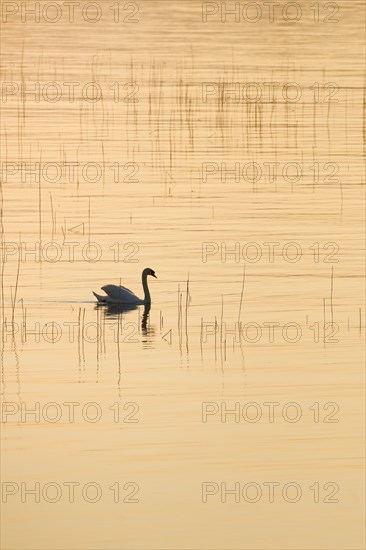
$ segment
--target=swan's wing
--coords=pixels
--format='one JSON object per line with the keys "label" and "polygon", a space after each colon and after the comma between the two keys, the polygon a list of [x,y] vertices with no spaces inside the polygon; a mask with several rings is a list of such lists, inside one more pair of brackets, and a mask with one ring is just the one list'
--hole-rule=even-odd
{"label": "swan's wing", "polygon": [[139,301],[138,297],[130,290],[125,287],[121,286],[113,285],[106,285],[101,288],[111,299],[117,302],[124,303],[136,303],[136,301]]}
{"label": "swan's wing", "polygon": [[129,289],[127,287],[114,285],[106,285],[100,288],[105,291],[109,296],[111,291],[112,293],[116,291],[118,292],[121,291],[125,291],[129,293],[134,295],[134,293]]}

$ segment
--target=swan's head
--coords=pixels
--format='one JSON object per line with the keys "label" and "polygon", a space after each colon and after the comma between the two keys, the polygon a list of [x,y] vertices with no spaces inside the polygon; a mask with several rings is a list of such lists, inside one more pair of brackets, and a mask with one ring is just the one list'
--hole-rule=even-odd
{"label": "swan's head", "polygon": [[145,268],[142,274],[143,277],[152,276],[155,278],[157,278],[155,271],[150,268]]}

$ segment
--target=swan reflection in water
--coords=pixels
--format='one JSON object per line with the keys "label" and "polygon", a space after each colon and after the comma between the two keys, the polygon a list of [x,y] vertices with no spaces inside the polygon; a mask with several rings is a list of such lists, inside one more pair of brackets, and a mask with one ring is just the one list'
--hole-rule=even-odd
{"label": "swan reflection in water", "polygon": [[[139,305],[135,304],[129,304],[103,303],[99,302],[94,309],[98,310],[102,310],[106,319],[119,321],[120,316],[122,318],[123,314],[127,314],[132,311],[138,310],[139,314],[139,321],[140,319],[140,314],[141,310]],[[139,324],[139,332],[147,339],[141,340],[145,343],[148,342],[152,342],[155,335],[155,327],[150,325],[149,313],[151,308],[151,303],[145,304],[142,312],[141,321]]]}

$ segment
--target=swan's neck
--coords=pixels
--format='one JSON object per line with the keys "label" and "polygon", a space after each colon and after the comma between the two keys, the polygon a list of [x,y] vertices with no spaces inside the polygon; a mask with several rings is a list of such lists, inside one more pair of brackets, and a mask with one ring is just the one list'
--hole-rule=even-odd
{"label": "swan's neck", "polygon": [[147,282],[147,274],[143,274],[142,279],[142,284],[144,292],[144,302],[146,303],[150,303],[151,301],[150,293],[149,290]]}

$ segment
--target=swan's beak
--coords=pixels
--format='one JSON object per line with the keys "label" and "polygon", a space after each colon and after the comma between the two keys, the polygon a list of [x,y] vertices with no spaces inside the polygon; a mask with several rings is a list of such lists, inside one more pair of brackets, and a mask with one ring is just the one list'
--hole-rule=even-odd
{"label": "swan's beak", "polygon": [[154,273],[152,276],[155,278],[157,278],[156,274]]}

